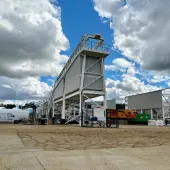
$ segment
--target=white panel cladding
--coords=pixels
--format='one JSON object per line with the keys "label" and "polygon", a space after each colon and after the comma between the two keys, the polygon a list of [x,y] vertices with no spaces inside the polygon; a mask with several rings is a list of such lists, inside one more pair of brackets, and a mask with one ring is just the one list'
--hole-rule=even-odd
{"label": "white panel cladding", "polygon": [[103,90],[103,80],[101,76],[103,73],[102,74],[102,69],[101,64],[102,60],[101,59],[103,58],[99,57],[87,56],[86,58],[86,62],[85,69],[86,71],[84,79],[84,89],[101,90]]}
{"label": "white panel cladding", "polygon": [[[86,72],[98,73],[101,74],[101,58],[100,57],[86,56],[86,60],[85,71],[87,69],[87,71]],[[90,68],[88,69],[86,68]],[[90,67],[91,66],[93,67]]]}
{"label": "white panel cladding", "polygon": [[64,84],[63,85],[64,81],[63,79],[62,79],[56,88],[55,88],[53,97],[54,99],[54,100],[58,98],[63,96],[63,92]]}
{"label": "white panel cladding", "polygon": [[82,65],[82,56],[78,56],[69,69],[65,76],[65,94],[67,94],[79,89],[80,87],[80,78],[82,77],[80,77]]}
{"label": "white panel cladding", "polygon": [[[88,89],[99,90],[103,90],[103,81],[102,77],[99,76],[85,75],[84,82],[84,89]],[[101,78],[98,78],[99,77]]]}
{"label": "white panel cladding", "polygon": [[132,96],[128,96],[128,107],[129,109],[133,109],[135,108],[137,110],[144,109],[161,108],[162,108],[162,91],[153,91],[155,92],[151,92],[137,95]]}

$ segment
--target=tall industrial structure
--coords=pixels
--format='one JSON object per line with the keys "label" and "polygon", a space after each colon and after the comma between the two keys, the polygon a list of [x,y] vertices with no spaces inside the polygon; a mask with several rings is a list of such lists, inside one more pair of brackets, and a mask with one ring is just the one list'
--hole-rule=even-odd
{"label": "tall industrial structure", "polygon": [[[56,108],[61,111],[61,118],[64,123],[69,105],[74,104],[78,105],[79,113],[79,117],[83,115],[84,102],[85,100],[100,96],[104,96],[104,109],[106,109],[106,94],[104,74],[104,60],[109,54],[109,50],[110,50],[108,45],[104,45],[104,40],[102,36],[98,34],[92,35],[84,35],[81,39],[71,56],[56,80],[52,94],[53,108],[53,115],[55,107]],[[74,115],[73,119],[76,116]]]}

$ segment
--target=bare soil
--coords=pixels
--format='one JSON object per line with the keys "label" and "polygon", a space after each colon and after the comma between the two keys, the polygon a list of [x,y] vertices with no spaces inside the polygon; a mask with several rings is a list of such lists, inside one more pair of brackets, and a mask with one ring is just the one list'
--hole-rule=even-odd
{"label": "bare soil", "polygon": [[118,129],[92,128],[85,128],[70,126],[57,126],[53,125],[43,126],[39,125],[39,126],[35,125],[29,126],[31,125],[15,125],[15,129],[22,142],[27,149],[32,149],[37,148],[35,149],[52,150],[80,150],[95,149],[118,148],[128,148],[149,147],[165,145],[170,144],[170,128],[166,127],[160,127],[138,126],[122,126]]}

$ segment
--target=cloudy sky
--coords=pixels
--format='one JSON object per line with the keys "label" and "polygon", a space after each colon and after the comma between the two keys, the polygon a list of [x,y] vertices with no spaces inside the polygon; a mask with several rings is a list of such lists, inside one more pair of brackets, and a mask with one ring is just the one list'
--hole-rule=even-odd
{"label": "cloudy sky", "polygon": [[54,81],[76,46],[81,37],[85,33],[101,33],[105,39],[105,43],[112,45],[111,55],[105,60],[105,75],[107,90],[107,94],[108,98],[122,98],[126,95],[151,91],[161,88],[166,88],[170,86],[170,36],[169,32],[170,28],[170,23],[169,19],[170,13],[170,0],[103,0],[71,0],[44,0],[38,1],[22,0],[1,0],[0,7],[0,101],[5,101],[16,102],[41,99],[49,93],[52,88]]}

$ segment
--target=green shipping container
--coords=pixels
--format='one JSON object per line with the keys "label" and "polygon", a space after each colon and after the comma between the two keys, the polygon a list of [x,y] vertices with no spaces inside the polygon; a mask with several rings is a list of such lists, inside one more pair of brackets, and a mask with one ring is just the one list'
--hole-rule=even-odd
{"label": "green shipping container", "polygon": [[136,122],[149,122],[147,121],[151,119],[151,118],[150,114],[146,113],[142,113],[144,114],[136,114]]}

